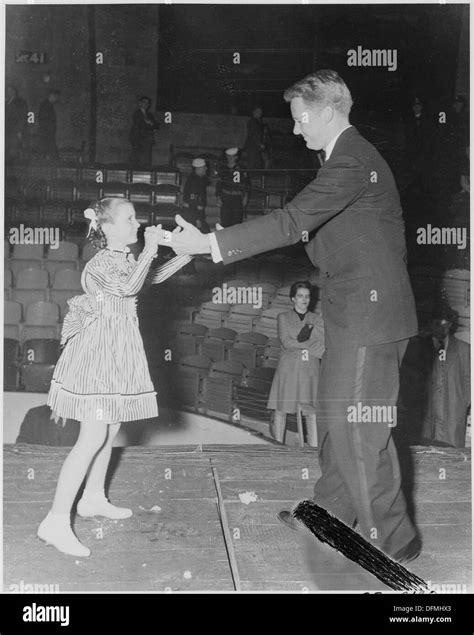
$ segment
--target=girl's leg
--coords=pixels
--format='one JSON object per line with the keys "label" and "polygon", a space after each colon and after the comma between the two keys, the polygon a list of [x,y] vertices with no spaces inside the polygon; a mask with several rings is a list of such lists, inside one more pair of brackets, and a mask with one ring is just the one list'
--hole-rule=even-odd
{"label": "girl's leg", "polygon": [[103,490],[107,471],[110,460],[113,442],[120,428],[121,423],[107,424],[107,437],[104,444],[96,455],[91,465],[89,473],[87,477],[85,489],[95,492]]}
{"label": "girl's leg", "polygon": [[118,507],[113,505],[107,500],[104,490],[104,485],[112,450],[113,442],[120,428],[120,423],[107,425],[108,433],[106,442],[95,457],[86,481],[86,485],[81,499],[78,504],[77,509],[79,516],[88,517],[99,515],[114,519],[122,519],[130,517],[133,513],[131,509]]}
{"label": "girl's leg", "polygon": [[106,437],[107,430],[105,426],[102,422],[92,421],[81,422],[79,437],[73,448],[64,462],[59,476],[58,483],[51,511],[54,514],[70,514],[73,503],[81,484],[94,457],[104,444]]}
{"label": "girl's leg", "polygon": [[273,438],[281,443],[285,443],[284,442],[286,427],[286,413],[281,411],[275,410],[273,418],[270,424],[270,433]]}
{"label": "girl's leg", "polygon": [[53,545],[61,551],[68,554],[78,556],[89,556],[91,551],[80,543],[71,528],[70,515],[73,502],[90,464],[94,456],[104,443],[106,436],[106,428],[96,421],[83,421],[81,425],[78,440],[66,459],[61,469],[52,508],[39,527],[37,533],[38,537],[48,543]]}

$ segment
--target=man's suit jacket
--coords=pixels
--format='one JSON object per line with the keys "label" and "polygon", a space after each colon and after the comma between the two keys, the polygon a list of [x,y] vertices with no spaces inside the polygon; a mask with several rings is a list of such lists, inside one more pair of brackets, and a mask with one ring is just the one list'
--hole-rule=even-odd
{"label": "man's suit jacket", "polygon": [[327,349],[365,346],[398,341],[415,335],[418,329],[413,295],[407,271],[404,226],[399,196],[391,170],[378,151],[351,126],[340,135],[329,158],[319,171],[316,178],[283,208],[255,220],[219,231],[215,235],[225,265],[276,248],[290,245],[307,238],[307,233],[318,230],[305,247],[312,264],[319,268],[323,282],[321,290],[322,310],[325,326],[325,344]]}

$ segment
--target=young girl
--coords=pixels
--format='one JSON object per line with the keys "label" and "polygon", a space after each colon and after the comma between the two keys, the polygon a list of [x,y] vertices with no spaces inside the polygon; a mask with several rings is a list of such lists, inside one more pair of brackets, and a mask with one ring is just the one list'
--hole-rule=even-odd
{"label": "young girl", "polygon": [[146,228],[144,249],[136,262],[126,245],[136,243],[139,224],[136,219],[133,205],[125,198],[103,198],[83,213],[90,221],[89,238],[100,251],[86,264],[82,276],[83,295],[72,298],[69,302],[70,309],[63,322],[62,341],[65,347],[55,369],[47,402],[56,418],[71,418],[81,421],[78,440],[63,464],[51,510],[38,528],[37,537],[64,553],[76,556],[90,556],[90,550],[77,539],[71,527],[70,516],[73,502],[87,473],[87,478],[83,494],[76,510],[81,517],[103,516],[113,519],[125,519],[132,515],[132,510],[112,505],[105,496],[104,484],[114,439],[119,431],[121,422],[156,417],[158,413],[157,403],[139,330],[136,309],[136,296],[143,284],[151,263],[157,254],[160,226]]}

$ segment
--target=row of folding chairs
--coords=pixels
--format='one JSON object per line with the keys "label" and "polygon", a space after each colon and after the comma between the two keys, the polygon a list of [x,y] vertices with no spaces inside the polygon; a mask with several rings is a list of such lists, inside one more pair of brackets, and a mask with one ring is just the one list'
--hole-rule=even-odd
{"label": "row of folding chairs", "polygon": [[278,363],[281,351],[281,344],[278,337],[271,337],[256,331],[240,332],[227,328],[209,328],[200,324],[181,324],[171,346],[171,350],[175,351],[177,358],[181,359],[190,355],[203,355],[214,361],[222,361],[229,360],[241,363],[248,368],[253,368],[261,366],[274,368]]}
{"label": "row of folding chairs", "polygon": [[39,164],[22,166],[17,164],[13,166],[6,166],[6,180],[15,178],[24,182],[64,180],[76,183],[84,182],[103,183],[117,182],[131,184],[168,185],[179,186],[181,181],[180,171],[170,166],[154,166],[151,170],[131,169],[128,165],[118,164],[111,164],[81,165],[71,164],[43,165]]}
{"label": "row of folding chairs", "polygon": [[[23,224],[29,227],[58,227],[65,238],[75,234],[77,230],[84,231],[88,222],[84,217],[83,212],[96,197],[92,197],[88,200],[72,202],[59,201],[46,203],[36,199],[28,199],[18,200],[8,199],[5,203],[5,220],[8,228]],[[180,212],[180,202],[176,203],[163,203],[151,204],[134,202],[137,221],[144,225],[161,223],[175,227],[174,219],[176,214]]]}
{"label": "row of folding chairs", "polygon": [[180,195],[178,186],[167,184],[154,185],[143,183],[136,183],[128,184],[117,182],[96,183],[92,182],[75,182],[67,180],[58,180],[52,181],[42,180],[21,185],[18,190],[10,188],[6,190],[7,197],[21,202],[21,198],[33,198],[43,201],[61,201],[70,202],[95,200],[104,197],[125,197],[134,203],[146,203],[151,205],[168,204],[178,204]]}
{"label": "row of folding chairs", "polygon": [[29,339],[59,339],[61,330],[60,317],[60,308],[58,304],[54,302],[41,300],[35,302],[29,303],[24,311],[21,303],[13,301],[4,301],[4,337],[23,342]]}
{"label": "row of folding chairs", "polygon": [[[6,268],[4,278],[4,301],[18,303],[22,306],[22,314],[25,314],[27,307],[34,302],[52,302],[58,305],[60,310],[60,318],[62,319],[67,311],[67,301],[74,296],[84,293],[81,284],[81,271],[70,269],[60,269],[51,274],[47,271],[38,269],[26,269],[19,271],[15,281],[15,286],[12,285],[13,277],[10,270]],[[17,311],[11,314],[16,315]]]}
{"label": "row of folding chairs", "polygon": [[[52,273],[59,269],[67,268],[72,269],[81,268],[81,263],[85,263],[98,252],[89,242],[83,243],[81,251],[78,244],[71,241],[63,241],[55,242],[55,236],[51,236],[47,227],[42,231],[37,229],[37,244],[25,244],[30,238],[30,234],[26,235],[20,227],[15,233],[9,232],[10,239],[4,241],[4,258],[6,267],[11,268],[15,275],[22,269],[33,267],[39,269],[45,269]],[[25,242],[11,245],[11,240],[16,240],[16,236]],[[34,232],[32,235],[34,240]]]}
{"label": "row of folding chairs", "polygon": [[54,368],[60,354],[59,341],[55,339],[41,338],[36,338],[25,340],[22,345],[18,340],[6,338],[4,342],[4,390],[9,391],[25,390],[31,392],[45,392],[49,390]]}
{"label": "row of folding chairs", "polygon": [[205,355],[189,355],[181,360],[175,367],[176,379],[179,383],[180,391],[179,401],[181,406],[194,409],[202,413],[222,415],[230,420],[238,420],[243,415],[265,420],[269,419],[270,413],[266,407],[275,371],[275,367],[247,367],[239,361],[234,360],[214,361]]}

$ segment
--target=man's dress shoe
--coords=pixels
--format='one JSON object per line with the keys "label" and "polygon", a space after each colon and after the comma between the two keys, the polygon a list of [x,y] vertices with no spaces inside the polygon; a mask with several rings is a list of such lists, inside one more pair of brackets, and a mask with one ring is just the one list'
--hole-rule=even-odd
{"label": "man's dress shoe", "polygon": [[294,530],[299,530],[302,526],[294,517],[289,511],[282,511],[278,513],[277,518],[284,524],[288,527]]}

